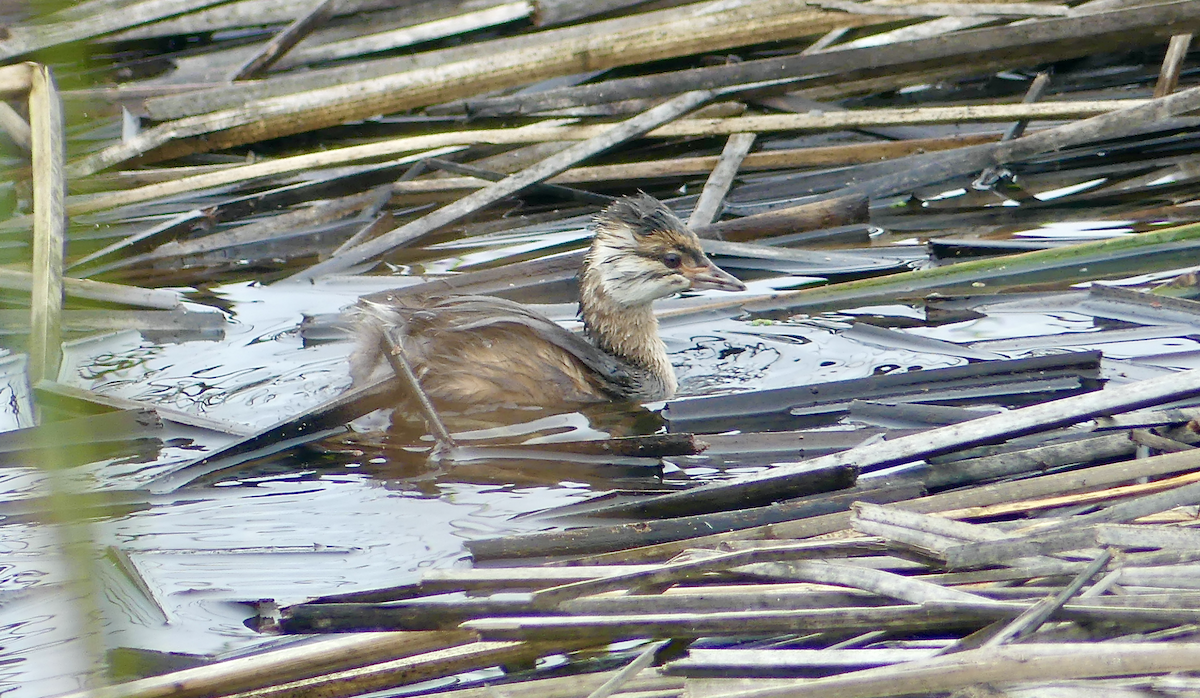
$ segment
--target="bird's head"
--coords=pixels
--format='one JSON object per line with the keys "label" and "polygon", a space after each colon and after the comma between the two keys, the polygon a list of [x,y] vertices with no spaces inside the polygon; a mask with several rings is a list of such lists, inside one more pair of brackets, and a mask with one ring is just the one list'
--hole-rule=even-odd
{"label": "bird's head", "polygon": [[585,261],[584,279],[598,285],[607,297],[624,307],[643,305],[678,292],[690,290],[715,289],[740,292],[747,289],[742,282],[713,264],[702,251],[700,240],[682,221],[657,199],[643,193],[616,200],[595,217],[593,243]]}

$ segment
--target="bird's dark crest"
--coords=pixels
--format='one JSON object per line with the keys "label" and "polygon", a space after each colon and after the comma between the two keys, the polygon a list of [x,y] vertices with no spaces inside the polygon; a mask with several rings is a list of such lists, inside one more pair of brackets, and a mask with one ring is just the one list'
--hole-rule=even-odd
{"label": "bird's dark crest", "polygon": [[681,233],[687,230],[686,225],[659,200],[643,192],[635,196],[624,197],[609,205],[603,215],[616,222],[626,225],[640,238],[659,232]]}

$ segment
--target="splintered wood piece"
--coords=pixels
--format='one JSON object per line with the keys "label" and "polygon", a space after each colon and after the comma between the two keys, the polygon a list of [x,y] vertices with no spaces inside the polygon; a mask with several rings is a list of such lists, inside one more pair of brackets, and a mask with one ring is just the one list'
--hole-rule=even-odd
{"label": "splintered wood piece", "polygon": [[743,577],[728,585],[709,584],[694,586],[677,585],[660,594],[629,594],[623,595],[605,594],[581,598],[565,602],[559,607],[563,612],[587,615],[606,615],[648,612],[667,614],[677,612],[713,612],[802,608],[825,608],[870,605],[887,605],[887,602],[870,593],[852,589],[833,589],[805,584],[772,583],[768,584],[747,584]]}
{"label": "splintered wood piece", "polygon": [[30,369],[31,382],[56,376],[61,362],[61,315],[64,298],[63,270],[66,247],[67,215],[65,209],[67,185],[64,172],[65,140],[62,105],[50,69],[39,64],[33,68],[29,98],[32,156],[34,216]]}
{"label": "splintered wood piece", "polygon": [[1194,564],[1181,564],[1134,566],[1128,564],[1121,568],[1115,583],[1123,586],[1173,590],[1196,588],[1200,565]]}
{"label": "splintered wood piece", "polygon": [[25,120],[8,102],[0,100],[0,127],[19,148],[27,152],[31,152],[32,146],[31,128]]}
{"label": "splintered wood piece", "polygon": [[854,517],[851,524],[855,529],[868,534],[885,536],[882,532],[883,528],[876,529],[881,524],[889,531],[904,530],[932,535],[956,545],[962,542],[983,542],[1010,538],[1008,534],[988,525],[967,523],[951,520],[942,516],[936,516],[908,511],[896,507],[882,506],[866,502],[860,502],[852,506]]}
{"label": "splintered wood piece", "polygon": [[1192,39],[1192,34],[1178,34],[1171,37],[1161,68],[1160,74],[1154,90],[1154,98],[1163,97],[1174,92],[1177,86],[1181,68]]}
{"label": "splintered wood piece", "polygon": [[723,201],[731,186],[740,166],[756,139],[756,133],[734,133],[728,138],[716,166],[712,171],[687,222],[688,226],[694,229],[701,226],[710,226],[719,216]]}
{"label": "splintered wood piece", "polygon": [[295,20],[237,69],[230,77],[230,82],[252,78],[265,71],[318,26],[328,20],[333,14],[336,7],[336,0],[321,0],[308,12]]}
{"label": "splintered wood piece", "polygon": [[1192,551],[1200,550],[1200,531],[1186,528],[1155,526],[1113,524],[1100,526],[1097,530],[1097,541],[1099,545],[1114,546],[1125,548],[1153,548]]}
{"label": "splintered wood piece", "polygon": [[426,216],[380,236],[311,267],[289,278],[293,280],[312,279],[320,275],[345,270],[357,264],[370,260],[399,246],[409,244],[484,207],[566,170],[572,165],[645,133],[694,109],[711,99],[715,94],[708,91],[697,91],[682,95],[609,129],[602,135],[575,145],[505,179],[460,199]]}
{"label": "splintered wood piece", "polygon": [[[1116,503],[1092,513],[1070,518],[1071,525],[1087,526],[1102,523],[1124,523],[1181,506],[1200,503],[1200,481],[1191,481],[1184,476],[1161,484],[1167,489]],[[1200,473],[1196,473],[1196,477],[1200,480]]]}
{"label": "splintered wood piece", "polygon": [[1057,497],[1007,502],[999,504],[939,512],[943,516],[958,518],[982,518],[1002,516],[1061,507],[1093,504],[1142,494],[1160,492],[1200,481],[1200,473],[1190,473],[1147,483],[1140,483]]}

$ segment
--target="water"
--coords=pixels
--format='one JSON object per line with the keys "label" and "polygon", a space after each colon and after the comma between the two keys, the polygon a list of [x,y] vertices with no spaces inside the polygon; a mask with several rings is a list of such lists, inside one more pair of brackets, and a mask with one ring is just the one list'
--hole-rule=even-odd
{"label": "water", "polygon": [[[287,605],[315,596],[416,582],[425,569],[468,564],[462,541],[544,528],[537,518],[518,515],[568,504],[618,485],[616,481],[550,469],[485,476],[466,468],[430,475],[421,471],[421,455],[403,465],[385,451],[318,455],[302,450],[262,466],[236,471],[209,484],[151,498],[135,511],[88,521],[98,558],[94,571],[104,645],[214,656],[270,641],[245,626],[253,602],[266,597]],[[60,381],[259,429],[340,393],[348,384],[346,342],[305,346],[296,329],[303,314],[336,312],[362,294],[397,285],[397,279],[352,279],[295,287],[236,284],[212,291],[231,312],[225,338],[219,341],[152,343],[133,331],[91,338],[69,346]],[[669,324],[663,332],[685,394],[701,395],[861,377],[879,372],[956,365],[966,360],[953,354],[860,343],[840,335],[853,311],[844,314],[771,323],[724,319]],[[33,522],[0,525],[0,693],[16,698],[48,696],[77,688],[87,660],[76,610],[66,586],[68,575],[53,528]],[[1055,307],[998,306],[983,319],[905,332],[960,343],[1016,336],[1030,337],[1030,347],[1010,355],[1036,353],[1036,336],[1093,331],[1092,318],[1065,304]],[[117,492],[146,487],[223,438],[195,429],[175,428],[163,435],[170,442],[156,458],[118,460],[74,468],[71,477],[86,487]],[[1121,356],[1144,359],[1144,370],[1195,362],[1192,339],[1160,339],[1131,344]],[[0,486],[11,498],[44,492],[44,478],[32,469],[0,469]],[[581,415],[567,415],[536,424],[544,440],[600,432]],[[912,308],[901,306],[870,308],[872,314],[912,319]]]}
{"label": "water", "polygon": [[[453,565],[464,559],[462,540],[528,530],[539,524],[512,519],[516,514],[569,503],[590,493],[577,484],[520,486],[440,481],[431,488],[371,476],[362,463],[346,462],[334,468],[314,468],[297,456],[276,465],[274,475],[237,477],[161,499],[145,510],[90,522],[97,550],[117,549],[127,555],[133,568],[123,570],[105,558],[98,563],[105,644],[195,654],[218,653],[264,641],[242,623],[252,612],[243,602],[270,597],[285,605],[313,596],[413,582],[428,567]],[[222,342],[149,343],[133,332],[93,339],[71,346],[61,378],[69,383],[260,428],[339,393],[348,383],[345,343],[304,347],[295,329],[302,312],[334,312],[371,288],[351,283],[336,289],[285,291],[248,284],[219,290],[236,309],[226,337]],[[45,696],[77,688],[83,661],[70,601],[62,593],[66,574],[49,526],[11,524],[0,528],[0,692],[13,696]],[[164,449],[159,458],[148,463],[104,463],[76,469],[75,476],[101,489],[128,490],[141,486],[196,455],[194,445]],[[44,480],[31,470],[0,470],[0,485],[9,493],[37,494]]]}

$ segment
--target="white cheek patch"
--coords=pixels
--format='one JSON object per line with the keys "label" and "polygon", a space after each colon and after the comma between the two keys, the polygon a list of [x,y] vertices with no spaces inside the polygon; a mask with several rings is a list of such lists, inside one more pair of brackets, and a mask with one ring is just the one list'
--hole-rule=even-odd
{"label": "white cheek patch", "polygon": [[620,249],[605,245],[597,248],[595,259],[597,263],[595,267],[599,272],[605,289],[613,300],[623,306],[643,305],[685,289],[690,286],[690,282],[680,274],[661,276],[657,265],[650,261]]}

